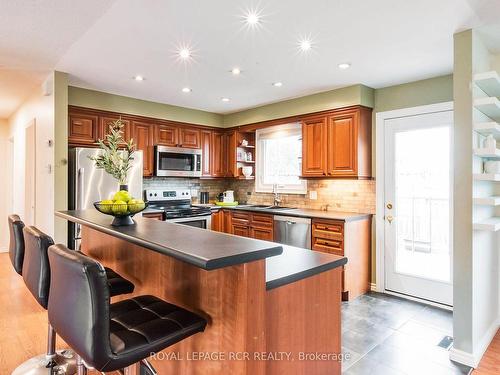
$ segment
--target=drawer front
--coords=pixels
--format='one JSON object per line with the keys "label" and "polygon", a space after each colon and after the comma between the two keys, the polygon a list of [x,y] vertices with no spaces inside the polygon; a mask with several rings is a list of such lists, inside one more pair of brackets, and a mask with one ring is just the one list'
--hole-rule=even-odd
{"label": "drawer front", "polygon": [[232,212],[232,222],[235,223],[248,224],[250,220],[250,216],[248,213],[238,212]]}
{"label": "drawer front", "polygon": [[273,241],[273,230],[268,228],[269,229],[261,228],[256,228],[252,227],[250,232],[251,234],[251,238],[268,241]]}
{"label": "drawer front", "polygon": [[343,222],[333,221],[313,221],[312,229],[312,233],[313,237],[317,237],[335,240],[333,239],[343,240],[344,228]]}
{"label": "drawer front", "polygon": [[312,246],[313,250],[316,250],[334,254],[340,256],[344,256],[343,243],[341,240],[328,239],[313,237],[313,242]]}
{"label": "drawer front", "polygon": [[259,214],[252,214],[251,218],[253,227],[266,228],[272,228],[273,226],[273,218],[271,215]]}
{"label": "drawer front", "polygon": [[250,231],[249,227],[245,225],[235,224],[233,222],[232,229],[232,234],[235,235],[245,237],[250,237]]}

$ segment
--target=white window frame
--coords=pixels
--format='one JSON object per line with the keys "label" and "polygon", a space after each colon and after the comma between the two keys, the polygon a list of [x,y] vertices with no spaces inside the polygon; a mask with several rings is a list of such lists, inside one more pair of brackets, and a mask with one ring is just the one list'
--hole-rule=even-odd
{"label": "white window frame", "polygon": [[[271,184],[262,184],[262,172],[264,169],[264,163],[263,152],[259,152],[261,147],[259,138],[263,135],[267,135],[270,133],[277,133],[282,132],[285,134],[292,129],[296,130],[299,126],[301,130],[301,124],[296,122],[287,124],[279,125],[256,130],[256,168],[255,191],[262,193],[273,193],[273,188]],[[300,185],[294,185],[278,184],[278,193],[295,194],[307,194],[307,180],[302,179]]]}

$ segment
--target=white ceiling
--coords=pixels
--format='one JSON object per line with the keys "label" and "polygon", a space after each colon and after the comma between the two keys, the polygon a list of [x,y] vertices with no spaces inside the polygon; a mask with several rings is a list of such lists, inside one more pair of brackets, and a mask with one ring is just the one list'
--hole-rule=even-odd
{"label": "white ceiling", "polygon": [[87,0],[83,1],[73,0],[20,0],[14,1],[0,0],[0,118],[8,118],[12,113],[30,93],[45,80],[62,56],[76,39],[82,35],[111,4],[112,0]]}
{"label": "white ceiling", "polygon": [[[359,83],[376,88],[451,73],[453,60],[453,34],[457,31],[493,22],[500,12],[500,1],[496,0],[276,0],[219,0],[215,1],[197,0],[78,0],[66,1],[48,0],[7,2],[2,0],[0,15],[0,64],[7,68],[49,72],[53,67],[69,73],[72,85],[138,98],[222,113],[227,113],[285,99]],[[250,6],[262,13],[262,26],[253,30],[246,28],[241,17]],[[175,50],[182,45],[188,45],[194,49],[194,58],[188,63],[178,61]],[[308,54],[298,53],[297,42],[302,36],[311,36],[314,48]],[[238,78],[231,75],[229,70],[237,65],[243,72]],[[345,71],[338,70],[337,64],[348,61],[353,66]],[[146,80],[138,83],[131,78],[137,74],[145,75]],[[194,90],[187,95],[180,91],[186,85]],[[270,84],[281,80],[284,86],[277,88]],[[221,102],[221,97],[231,97],[230,103]]]}

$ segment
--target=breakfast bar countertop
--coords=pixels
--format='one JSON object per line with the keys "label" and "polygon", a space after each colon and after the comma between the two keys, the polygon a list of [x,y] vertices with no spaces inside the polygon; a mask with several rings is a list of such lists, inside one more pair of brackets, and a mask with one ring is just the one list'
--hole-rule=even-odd
{"label": "breakfast bar countertop", "polygon": [[203,269],[211,270],[254,261],[281,254],[284,249],[280,244],[240,237],[193,227],[143,218],[138,215],[134,218],[136,225],[116,227],[111,225],[111,217],[104,215],[93,209],[85,210],[59,211],[55,215],[69,221],[77,223],[132,243],[186,262]]}

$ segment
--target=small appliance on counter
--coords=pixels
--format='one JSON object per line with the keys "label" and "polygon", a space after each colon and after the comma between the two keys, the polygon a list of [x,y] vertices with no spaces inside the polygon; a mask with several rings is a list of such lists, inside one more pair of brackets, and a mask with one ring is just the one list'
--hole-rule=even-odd
{"label": "small appliance on counter", "polygon": [[209,202],[209,192],[200,192],[200,196],[199,203],[202,204],[208,204]]}
{"label": "small appliance on counter", "polygon": [[234,201],[234,191],[232,190],[228,190],[223,193],[223,202],[226,203],[233,203]]}

